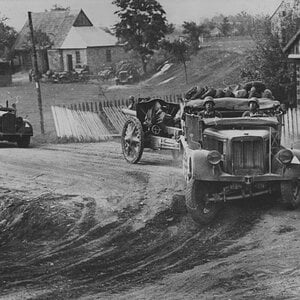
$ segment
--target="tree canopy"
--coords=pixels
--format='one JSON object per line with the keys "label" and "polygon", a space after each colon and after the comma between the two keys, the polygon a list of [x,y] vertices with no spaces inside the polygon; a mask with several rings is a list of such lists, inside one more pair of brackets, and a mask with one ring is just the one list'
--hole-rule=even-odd
{"label": "tree canopy", "polygon": [[185,21],[182,26],[183,28],[183,34],[187,35],[187,39],[191,46],[194,50],[197,50],[199,46],[199,41],[200,37],[209,33],[208,25],[207,27],[205,24],[201,24],[197,25],[195,22],[191,21],[192,22],[187,22]]}
{"label": "tree canopy", "polygon": [[283,101],[282,97],[287,97],[286,90],[288,86],[292,85],[293,79],[293,72],[286,56],[283,52],[281,47],[280,40],[277,35],[272,33],[270,18],[264,17],[260,19],[256,19],[253,29],[253,33],[252,37],[255,43],[255,48],[249,51],[247,56],[242,75],[247,77],[247,79],[254,80],[262,80],[272,91],[276,98]]}
{"label": "tree canopy", "polygon": [[[39,29],[40,30],[34,30],[34,34],[33,32],[34,38],[34,42],[37,49],[42,50],[50,48],[53,44],[50,37],[46,33]],[[32,47],[31,35],[29,32],[27,36],[27,41],[26,48],[31,49]]]}
{"label": "tree canopy", "polygon": [[1,17],[0,20],[0,57],[11,58],[11,49],[16,39],[17,35],[17,34],[16,30],[12,27],[11,27],[6,24],[7,18],[5,17]]}
{"label": "tree canopy", "polygon": [[163,40],[161,43],[161,47],[169,53],[173,61],[177,62],[182,63],[184,67],[186,83],[187,83],[188,79],[187,78],[187,69],[186,62],[191,59],[190,58],[191,54],[190,48],[191,49],[190,45],[184,41],[179,39],[176,39],[172,42],[171,42],[167,40]]}
{"label": "tree canopy", "polygon": [[140,56],[144,72],[146,73],[146,68],[148,61],[148,56],[153,54],[155,49],[158,49],[159,42],[170,29],[167,23],[165,12],[161,5],[155,0],[115,0],[111,2],[119,8],[115,13],[121,20],[114,26],[115,34],[125,45],[126,50],[135,50]]}

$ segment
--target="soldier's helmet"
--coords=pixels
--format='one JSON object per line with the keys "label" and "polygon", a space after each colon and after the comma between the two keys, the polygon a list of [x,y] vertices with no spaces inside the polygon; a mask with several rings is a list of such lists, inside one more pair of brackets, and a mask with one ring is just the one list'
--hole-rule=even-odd
{"label": "soldier's helmet", "polygon": [[274,98],[270,89],[265,89],[263,92],[262,96],[263,98],[274,99]]}
{"label": "soldier's helmet", "polygon": [[213,98],[214,97],[208,96],[204,98],[204,101],[203,106],[206,107],[204,106],[208,103],[212,103],[213,106],[215,106],[215,102]]}
{"label": "soldier's helmet", "polygon": [[131,101],[134,101],[134,96],[132,95],[130,96],[129,97],[128,99]]}
{"label": "soldier's helmet", "polygon": [[259,104],[258,99],[255,97],[251,97],[253,98],[250,98],[248,102],[248,106],[250,106],[251,103],[255,103],[257,106],[258,108]]}

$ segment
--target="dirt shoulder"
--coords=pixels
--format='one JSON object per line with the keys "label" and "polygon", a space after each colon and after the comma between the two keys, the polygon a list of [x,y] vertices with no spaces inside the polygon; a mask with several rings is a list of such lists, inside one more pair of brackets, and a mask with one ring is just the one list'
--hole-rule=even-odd
{"label": "dirt shoulder", "polygon": [[1,147],[0,152],[0,299],[200,299],[253,299],[296,299],[300,293],[299,238],[300,233],[299,210],[293,212],[284,210],[276,203],[276,199],[262,198],[249,202],[227,203],[219,218],[210,225],[200,227],[195,225],[180,206],[184,200],[184,186],[180,165],[173,162],[170,153],[145,152],[139,165],[129,165],[122,159],[120,145],[116,141],[106,143],[84,144],[45,145],[38,148],[25,149]]}

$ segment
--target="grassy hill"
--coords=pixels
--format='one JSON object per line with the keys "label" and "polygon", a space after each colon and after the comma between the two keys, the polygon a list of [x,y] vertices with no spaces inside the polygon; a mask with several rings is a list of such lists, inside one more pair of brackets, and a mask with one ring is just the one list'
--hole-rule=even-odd
{"label": "grassy hill", "polygon": [[[245,54],[247,50],[254,46],[253,41],[248,38],[225,38],[223,39],[209,40],[202,44],[200,49],[196,56],[193,56],[187,64],[188,83],[186,83],[183,64],[172,64],[166,67],[164,72],[161,71],[150,78],[134,86],[127,86],[122,88],[123,95],[136,94],[143,96],[147,96],[182,93],[186,91],[191,87],[196,85],[201,86],[207,85],[214,87],[224,87],[228,85],[236,84],[241,81],[240,74],[240,70],[245,58]],[[108,92],[113,93],[113,86]],[[121,86],[116,89],[120,90]]]}

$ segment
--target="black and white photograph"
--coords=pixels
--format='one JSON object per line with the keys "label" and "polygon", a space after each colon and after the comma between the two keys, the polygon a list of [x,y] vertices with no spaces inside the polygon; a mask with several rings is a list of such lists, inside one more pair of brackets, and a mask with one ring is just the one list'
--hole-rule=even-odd
{"label": "black and white photograph", "polygon": [[0,0],[0,300],[181,300],[300,299],[300,0],[15,0]]}

